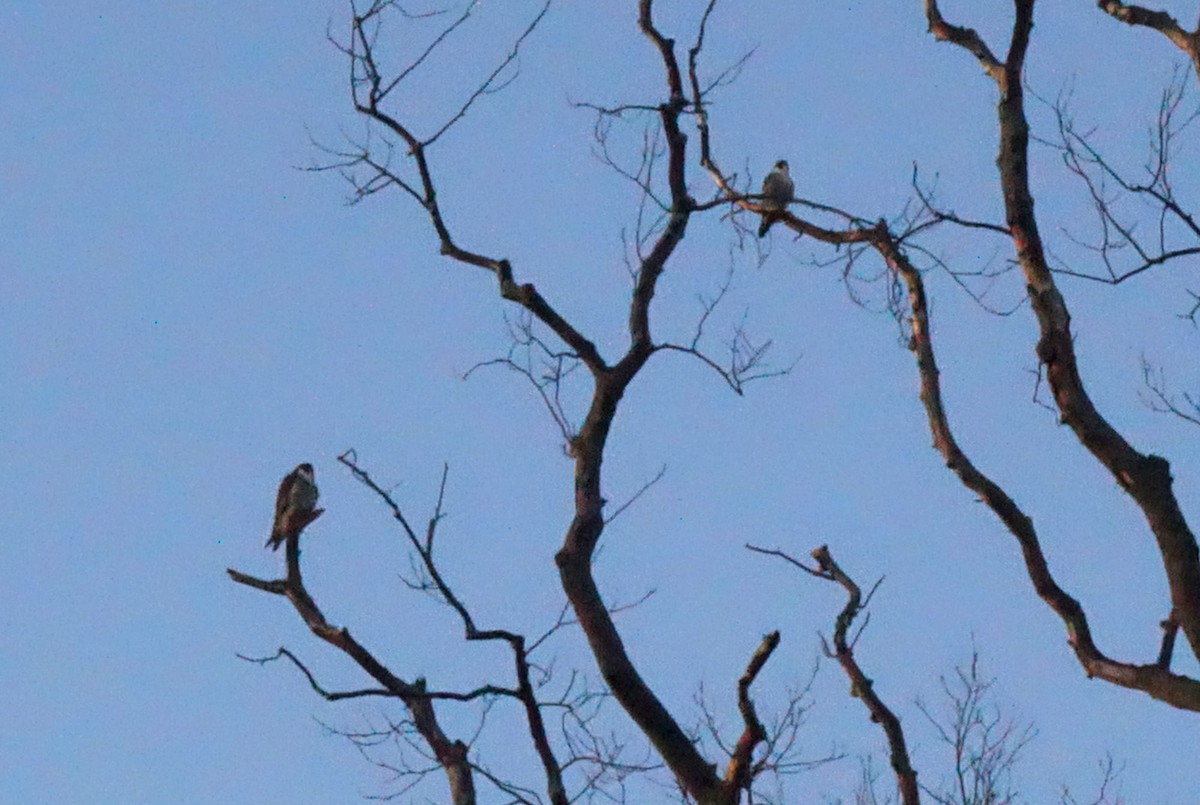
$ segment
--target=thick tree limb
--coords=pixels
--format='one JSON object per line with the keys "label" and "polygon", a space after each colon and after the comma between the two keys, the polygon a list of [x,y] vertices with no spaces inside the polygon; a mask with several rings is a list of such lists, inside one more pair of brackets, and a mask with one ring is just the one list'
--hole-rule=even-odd
{"label": "thick tree limb", "polygon": [[[369,193],[396,183],[422,206],[439,240],[443,254],[465,264],[485,268],[496,276],[502,298],[515,302],[555,333],[591,372],[594,384],[591,404],[569,447],[575,462],[575,514],[556,559],[565,593],[590,644],[599,669],[613,694],[653,744],[687,792],[704,805],[723,803],[725,794],[714,767],[704,759],[683,730],[641,678],[628,655],[592,577],[591,558],[604,527],[601,468],[607,437],[625,390],[656,349],[650,323],[650,306],[664,268],[683,238],[696,202],[688,195],[685,168],[687,140],[680,127],[680,117],[687,107],[682,75],[672,41],[661,34],[654,25],[652,0],[638,1],[639,28],[658,51],[666,72],[668,99],[656,107],[665,142],[670,199],[665,225],[637,268],[629,312],[629,347],[614,365],[603,360],[594,343],[557,312],[532,284],[518,284],[509,261],[467,249],[457,244],[437,196],[428,150],[442,130],[425,139],[381,105],[400,79],[385,79],[373,53],[377,17],[393,5],[379,0],[354,18],[351,42],[343,48],[351,62],[351,91],[355,108],[406,145],[416,178],[406,180],[388,170],[383,162],[352,156],[346,159],[350,165],[366,165],[377,178],[364,185]],[[454,607],[457,600],[426,562],[426,568],[440,593]],[[464,607],[456,606],[470,634],[473,626]],[[545,12],[544,8],[521,37],[526,38]],[[486,90],[499,73],[493,73],[482,86]],[[461,113],[450,119],[451,126],[461,118]]]}
{"label": "thick tree limb", "polygon": [[991,50],[974,29],[957,26],[947,23],[942,16],[936,0],[924,0],[924,7],[930,33],[938,40],[949,42],[965,49],[977,58],[986,73],[995,80],[1000,81],[1003,77],[1004,67],[993,54]]}
{"label": "thick tree limb", "polygon": [[1135,665],[1109,659],[1095,644],[1085,612],[1079,602],[1059,586],[1050,569],[1033,522],[1001,487],[977,468],[960,447],[953,434],[941,397],[939,372],[934,351],[923,279],[890,236],[882,222],[878,225],[875,245],[889,265],[902,278],[908,293],[909,322],[911,330],[910,348],[916,358],[920,384],[920,398],[926,411],[934,447],[942,456],[950,470],[996,514],[1020,545],[1027,573],[1037,594],[1059,616],[1067,630],[1068,641],[1088,676],[1145,692],[1151,696],[1181,709],[1200,710],[1200,681],[1172,673],[1158,661],[1147,665]]}
{"label": "thick tree limb", "polygon": [[668,221],[639,268],[629,310],[630,344],[624,356],[608,371],[597,371],[591,406],[570,451],[575,461],[575,514],[556,559],[563,588],[589,643],[599,670],[614,696],[655,747],[684,790],[702,805],[732,805],[733,801],[712,766],[698,750],[684,730],[641,677],[628,654],[592,576],[591,561],[604,527],[601,469],[607,437],[626,388],[654,351],[648,311],[659,279],[666,264],[683,237],[695,203],[688,194],[685,175],[686,137],[679,128],[679,119],[686,106],[674,42],[662,35],[653,22],[653,0],[639,0],[638,26],[660,54],[666,74],[669,98],[657,108],[666,141],[671,202]]}
{"label": "thick tree limb", "polygon": [[[1014,0],[1014,23],[1008,54],[1002,70],[997,71],[991,61],[964,42],[950,38],[978,58],[996,82],[999,94],[1000,149],[997,157],[1008,225],[1041,334],[1036,349],[1062,418],[1083,445],[1101,462],[1140,508],[1157,542],[1171,594],[1172,608],[1195,656],[1200,657],[1200,550],[1174,495],[1169,463],[1157,455],[1140,453],[1099,413],[1085,389],[1079,370],[1067,306],[1050,270],[1034,213],[1034,202],[1028,179],[1029,129],[1025,113],[1021,75],[1033,25],[1034,0]],[[1134,686],[1146,685],[1163,692],[1150,681],[1114,668],[1112,673]],[[941,20],[933,0],[926,0],[926,13],[932,27]]]}
{"label": "thick tree limb", "polygon": [[1199,79],[1200,77],[1200,26],[1194,31],[1186,31],[1173,16],[1164,11],[1149,9],[1141,6],[1126,4],[1117,0],[1097,0],[1097,6],[1110,16],[1131,26],[1144,27],[1158,31],[1175,45],[1191,59]]}

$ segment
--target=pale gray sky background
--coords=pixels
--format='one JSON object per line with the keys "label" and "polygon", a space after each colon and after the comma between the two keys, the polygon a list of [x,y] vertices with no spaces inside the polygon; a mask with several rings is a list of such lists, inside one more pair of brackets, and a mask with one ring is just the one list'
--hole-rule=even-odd
{"label": "pale gray sky background", "polygon": [[[0,10],[0,407],[1,621],[0,802],[342,802],[393,790],[388,779],[317,722],[353,731],[401,713],[376,701],[324,704],[292,667],[248,665],[234,656],[294,649],[331,689],[364,686],[363,673],[308,633],[285,601],[230,583],[225,567],[273,577],[283,557],[263,550],[278,479],[300,461],[314,462],[327,514],[305,534],[307,582],[331,621],[347,626],[399,675],[448,689],[510,679],[501,649],[466,645],[450,612],[402,588],[407,551],[385,510],[334,461],[349,447],[420,521],[431,510],[442,462],[450,464],[443,567],[483,624],[540,633],[563,603],[552,559],[572,509],[570,465],[551,421],[520,377],[495,368],[462,380],[465,370],[506,350],[505,307],[488,275],[441,259],[427,221],[398,192],[349,208],[339,179],[295,170],[322,158],[309,141],[363,133],[348,104],[345,62],[323,37],[346,34],[346,3],[6,2]],[[1106,751],[1122,763],[1128,803],[1196,803],[1197,718],[1082,676],[1056,618],[1033,596],[1012,537],[954,481],[930,447],[912,362],[888,316],[852,304],[824,247],[776,233],[764,266],[737,252],[734,290],[711,329],[720,338],[743,316],[793,372],[736,397],[695,360],[658,355],[626,396],[606,461],[608,499],[622,502],[666,464],[666,478],[607,531],[597,573],[610,602],[655,596],[618,620],[634,657],[675,715],[693,724],[698,684],[731,730],[736,729],[734,682],[763,633],[779,627],[785,640],[755,688],[765,716],[808,674],[842,591],[743,550],[747,540],[803,554],[823,542],[861,583],[885,575],[858,656],[904,721],[923,781],[946,774],[950,759],[912,704],[978,645],[1004,705],[1041,729],[1018,772],[1028,803],[1052,802],[1063,782],[1087,795]],[[995,171],[994,87],[967,55],[928,37],[918,3],[723,2],[713,20],[706,65],[712,71],[757,48],[742,74],[711,106],[721,163],[762,175],[778,157],[790,159],[799,195],[875,217],[901,209],[913,161],[939,182],[942,201],[966,216],[1003,218]],[[431,152],[443,203],[462,245],[505,257],[610,355],[623,346],[627,289],[619,232],[635,222],[637,191],[592,156],[592,117],[571,101],[656,103],[665,95],[657,55],[636,31],[633,2],[558,2],[521,54],[516,82],[477,105]],[[1129,501],[1033,396],[1036,327],[1025,305],[1008,319],[986,315],[942,272],[928,275],[947,404],[964,448],[1032,514],[1062,584],[1086,606],[1101,648],[1127,661],[1152,661],[1168,599],[1152,537]],[[1165,364],[1177,389],[1197,389],[1196,328],[1177,318],[1196,284],[1194,259],[1115,288],[1064,280],[1083,368],[1096,402],[1140,448],[1170,457],[1186,514],[1198,516],[1196,429],[1148,411],[1138,402],[1141,354]],[[1161,37],[1119,26],[1088,3],[1041,3],[1027,80],[1047,98],[1073,84],[1077,116],[1124,167],[1139,167],[1160,93],[1180,59]],[[404,114],[426,132],[457,107],[532,16],[536,3],[489,1],[402,97]],[[883,741],[833,665],[822,666],[803,743],[809,756],[845,751],[847,761],[788,781],[789,802],[851,795],[858,756],[883,752]],[[718,211],[695,218],[655,300],[656,333],[683,340],[730,264],[729,229]],[[1096,268],[1058,234],[1064,224],[1088,233],[1089,211],[1051,151],[1039,149],[1032,172],[1043,228],[1063,257]],[[477,746],[480,758],[531,787],[541,784],[515,708],[501,702]],[[1001,264],[1011,245],[950,231],[930,242],[958,267]],[[1006,4],[948,3],[944,13],[1004,47]],[[581,635],[565,631],[540,656],[559,670],[590,667]],[[702,3],[663,3],[662,27],[686,43]],[[440,707],[447,732],[466,739],[476,727],[476,709]],[[1177,162],[1178,190],[1196,208],[1194,147]],[[1008,307],[1023,295],[1019,276],[998,280],[988,299]],[[422,45],[418,32],[394,29],[397,64]],[[400,801],[442,801],[439,777]],[[710,193],[709,180],[692,164],[694,194]],[[1035,131],[1050,135],[1048,115],[1036,112]]]}

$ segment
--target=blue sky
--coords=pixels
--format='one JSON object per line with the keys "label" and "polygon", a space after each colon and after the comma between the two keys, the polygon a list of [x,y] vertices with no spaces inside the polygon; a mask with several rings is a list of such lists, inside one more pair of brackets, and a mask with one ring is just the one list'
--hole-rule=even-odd
{"label": "blue sky", "polygon": [[[0,166],[7,191],[0,200],[0,417],[4,656],[0,664],[0,802],[338,802],[389,790],[389,781],[317,722],[353,731],[395,713],[375,703],[324,704],[292,669],[238,661],[287,645],[332,689],[365,682],[348,660],[314,641],[285,602],[230,583],[226,566],[270,578],[282,558],[263,550],[278,479],[301,460],[314,462],[327,514],[306,533],[307,582],[331,620],[347,626],[405,679],[425,675],[442,689],[509,677],[500,650],[464,645],[451,614],[398,583],[409,560],[385,510],[334,461],[351,446],[418,520],[430,513],[443,461],[451,466],[442,561],[482,623],[540,633],[563,603],[552,559],[571,512],[571,471],[555,427],[522,379],[499,369],[461,375],[506,350],[505,309],[488,275],[441,259],[426,220],[397,193],[349,208],[337,177],[296,170],[322,159],[309,137],[332,144],[363,131],[348,105],[345,61],[325,40],[326,23],[344,33],[345,4],[12,3],[0,10]],[[605,462],[609,500],[624,501],[666,464],[666,477],[607,531],[597,574],[610,602],[656,595],[618,621],[634,656],[675,715],[692,724],[699,683],[733,729],[735,680],[763,633],[779,627],[785,640],[755,689],[766,714],[809,669],[842,599],[839,590],[742,550],[747,540],[803,554],[823,542],[862,583],[886,574],[858,652],[878,688],[904,719],[923,780],[938,779],[949,763],[912,704],[978,645],[1005,704],[1041,730],[1019,773],[1028,802],[1049,802],[1062,782],[1085,794],[1106,751],[1125,764],[1123,789],[1129,803],[1194,802],[1197,720],[1138,695],[1083,678],[1059,623],[1032,595],[1011,536],[949,476],[929,444],[912,361],[889,317],[854,305],[822,248],[775,235],[765,264],[729,249],[729,231],[717,212],[695,218],[655,300],[656,333],[682,340],[733,260],[734,289],[713,330],[721,335],[743,316],[793,372],[734,396],[695,360],[658,355],[626,395]],[[904,204],[912,162],[939,176],[940,198],[965,216],[1003,217],[995,175],[994,88],[968,56],[927,36],[917,3],[725,3],[713,18],[711,69],[758,48],[736,84],[719,93],[711,110],[721,163],[760,175],[780,156],[791,161],[799,195],[876,218]],[[627,283],[619,234],[636,216],[637,191],[592,156],[591,117],[570,102],[658,102],[662,68],[635,28],[632,2],[558,3],[523,52],[516,82],[482,101],[432,152],[442,202],[465,246],[506,257],[610,356],[623,346]],[[964,448],[1033,515],[1062,584],[1086,606],[1102,649],[1141,663],[1153,658],[1167,596],[1152,538],[1126,497],[1033,396],[1035,324],[1025,306],[1008,319],[986,315],[942,273],[928,278],[947,405]],[[1170,457],[1185,513],[1197,516],[1197,431],[1140,405],[1140,356],[1164,363],[1177,389],[1196,388],[1196,329],[1180,319],[1194,260],[1115,288],[1065,281],[1083,370],[1096,402],[1139,448]],[[1138,167],[1160,92],[1178,59],[1164,40],[1119,26],[1088,5],[1042,5],[1028,67],[1031,87],[1050,98],[1071,83],[1077,115],[1126,166]],[[523,29],[535,4],[490,2],[402,99],[422,130],[438,124]],[[803,742],[812,752],[879,753],[883,742],[831,663],[821,669]],[[1088,211],[1052,153],[1040,150],[1032,166],[1043,230],[1088,225]],[[478,751],[529,785],[538,781],[514,712],[498,706]],[[957,266],[1007,260],[1009,246],[949,231],[930,242]],[[788,781],[795,802],[851,793],[854,760]],[[1008,18],[961,2],[943,11],[999,44]],[[560,668],[588,666],[581,635],[568,630],[544,654]],[[662,26],[687,42],[698,2],[663,13]],[[477,713],[443,708],[448,732],[470,735]],[[990,291],[999,305],[1021,299],[1020,278],[1006,275]],[[1194,149],[1179,157],[1179,192],[1194,195]],[[696,195],[710,193],[707,177],[691,167]],[[439,802],[440,780],[420,792]]]}

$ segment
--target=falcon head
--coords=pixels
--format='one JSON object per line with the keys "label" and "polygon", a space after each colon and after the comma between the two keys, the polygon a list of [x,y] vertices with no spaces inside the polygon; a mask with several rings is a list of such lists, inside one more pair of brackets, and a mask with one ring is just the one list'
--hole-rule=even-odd
{"label": "falcon head", "polygon": [[780,160],[775,163],[774,168],[778,171],[782,173],[787,174],[789,170],[789,163],[785,160]]}

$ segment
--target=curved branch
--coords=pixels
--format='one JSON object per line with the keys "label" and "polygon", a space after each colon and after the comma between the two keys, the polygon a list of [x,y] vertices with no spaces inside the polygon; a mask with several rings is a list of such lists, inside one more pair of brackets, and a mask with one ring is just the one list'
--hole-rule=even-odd
{"label": "curved branch", "polygon": [[562,768],[551,747],[539,704],[531,680],[525,636],[503,629],[479,630],[467,606],[456,594],[442,575],[434,559],[434,540],[437,526],[443,517],[443,505],[449,466],[444,465],[434,512],[430,518],[423,539],[412,529],[396,501],[372,479],[367,471],[360,467],[352,450],[338,457],[339,462],[348,467],[357,479],[372,491],[391,509],[393,517],[400,523],[412,547],[421,559],[425,570],[442,600],[458,614],[464,626],[466,641],[502,641],[508,644],[512,653],[518,685],[515,690],[487,685],[466,694],[442,693],[426,693],[426,697],[468,700],[484,695],[505,695],[519,700],[523,705],[531,738],[547,779],[548,794],[553,805],[567,805],[569,801],[562,777]]}
{"label": "curved branch", "polygon": [[823,576],[843,586],[848,595],[846,605],[836,618],[834,636],[834,656],[843,668],[851,682],[851,694],[863,700],[871,715],[871,720],[881,724],[887,738],[890,750],[890,762],[897,779],[903,803],[907,805],[917,805],[919,801],[917,774],[908,755],[903,730],[899,720],[876,693],[871,679],[866,676],[854,657],[852,645],[847,642],[846,634],[863,605],[860,588],[837,564],[826,546],[820,546],[810,554],[817,563]]}
{"label": "curved branch", "polygon": [[284,658],[290,660],[305,676],[313,690],[328,701],[336,701],[344,699],[372,696],[389,697],[396,697],[395,693],[387,689],[380,688],[349,691],[329,691],[319,684],[311,670],[291,652],[281,646],[274,655],[264,657],[254,658],[240,654],[236,656],[246,661],[261,665]]}
{"label": "curved branch", "polygon": [[936,0],[924,0],[924,9],[930,32],[937,40],[951,43],[963,48],[976,57],[987,74],[997,81],[1001,80],[1005,68],[994,55],[989,47],[974,29],[962,27],[947,23],[942,16]]}
{"label": "curved branch", "polygon": [[657,241],[641,263],[631,300],[629,319],[630,345],[621,360],[608,371],[596,372],[591,406],[570,450],[574,461],[575,514],[556,557],[561,583],[592,651],[596,664],[613,695],[654,746],[683,789],[703,805],[729,802],[713,766],[706,761],[688,735],[639,674],[622,641],[593,577],[591,565],[594,552],[604,528],[601,470],[607,438],[625,390],[653,352],[649,310],[659,277],[684,235],[694,204],[687,192],[685,166],[687,140],[679,126],[679,117],[686,105],[673,41],[663,36],[654,25],[652,0],[639,0],[639,26],[658,51],[666,71],[670,99],[657,107],[666,142],[671,206],[670,215]]}
{"label": "curved branch", "polygon": [[[416,167],[419,182],[407,182],[389,174],[386,182],[403,187],[419,202],[427,214],[439,240],[441,253],[459,262],[488,270],[496,276],[502,298],[521,305],[546,325],[576,353],[592,372],[604,371],[607,367],[594,345],[554,309],[531,283],[520,284],[514,281],[512,267],[508,260],[484,255],[461,247],[454,240],[438,200],[427,150],[446,129],[463,116],[471,104],[482,94],[493,90],[492,83],[500,71],[515,58],[521,44],[533,31],[545,16],[550,4],[548,0],[521,36],[502,65],[485,80],[449,123],[429,138],[421,139],[409,127],[381,107],[382,102],[395,86],[395,80],[386,84],[373,50],[379,23],[376,17],[392,4],[376,2],[366,13],[353,18],[351,45],[339,48],[351,59],[351,96],[356,111],[385,128],[405,143]],[[378,165],[365,154],[351,160],[350,165],[367,165],[380,174]],[[365,186],[380,189],[368,181]]]}
{"label": "curved branch", "polygon": [[[1169,463],[1162,457],[1137,451],[1096,409],[1080,376],[1070,324],[1070,313],[1047,262],[1034,211],[1034,203],[1028,176],[1029,129],[1025,113],[1021,73],[1033,23],[1034,0],[1014,0],[1015,16],[1008,57],[1002,72],[994,73],[1000,97],[998,108],[1000,131],[999,166],[1007,221],[1040,331],[1037,352],[1062,418],[1083,445],[1109,472],[1140,508],[1157,542],[1170,590],[1172,607],[1195,656],[1200,657],[1200,549],[1175,497]],[[1152,680],[1114,668],[1109,673],[1122,684],[1165,694],[1157,680]],[[927,0],[927,9],[937,3]],[[1155,666],[1147,666],[1152,675]]]}
{"label": "curved branch", "polygon": [[346,654],[393,696],[400,699],[411,713],[415,727],[432,751],[447,778],[453,802],[471,805],[475,802],[474,781],[467,755],[470,747],[461,741],[451,741],[442,730],[437,720],[432,701],[426,694],[424,682],[409,683],[396,676],[368,650],[352,637],[348,629],[330,624],[308,592],[303,582],[300,565],[299,539],[303,529],[298,529],[289,533],[286,540],[286,557],[287,575],[285,579],[269,581],[254,578],[230,568],[226,572],[236,582],[261,590],[286,597],[314,634]]}
{"label": "curved branch", "polygon": [[768,733],[756,714],[753,702],[749,695],[749,689],[763,667],[779,644],[781,637],[780,632],[776,630],[764,636],[760,645],[754,653],[738,683],[738,707],[744,723],[744,730],[733,750],[726,772],[724,783],[731,796],[736,797],[741,790],[748,789],[753,779],[752,755],[756,746],[767,739]]}
{"label": "curved branch", "polygon": [[851,695],[862,700],[870,715],[870,720],[881,725],[889,745],[891,766],[896,777],[903,805],[920,805],[920,794],[916,772],[911,763],[902,726],[898,718],[875,692],[872,680],[865,674],[854,655],[854,639],[847,639],[855,618],[867,606],[860,588],[836,563],[827,546],[821,546],[810,552],[817,565],[815,569],[779,549],[769,549],[747,544],[746,548],[754,552],[779,558],[811,575],[837,583],[847,591],[847,602],[835,619],[832,650],[825,643],[825,654],[837,661],[850,681]]}
{"label": "curved branch", "polygon": [[996,514],[1020,545],[1027,572],[1037,594],[1062,620],[1079,663],[1090,677],[1098,677],[1114,684],[1143,691],[1155,698],[1182,709],[1200,711],[1200,681],[1172,673],[1158,663],[1135,665],[1109,659],[1095,644],[1085,612],[1079,602],[1060,587],[1051,572],[1032,521],[998,484],[978,469],[959,446],[954,436],[942,401],[938,366],[935,357],[923,279],[890,237],[881,222],[876,246],[892,269],[899,274],[907,288],[911,334],[909,346],[915,356],[920,380],[920,398],[925,408],[934,446],[963,485],[974,493]]}
{"label": "curved branch", "polygon": [[1097,0],[1097,7],[1113,18],[1134,27],[1145,27],[1159,32],[1186,54],[1191,60],[1200,79],[1200,26],[1194,31],[1186,31],[1175,18],[1165,11],[1153,10],[1141,6],[1126,4],[1117,0]]}

